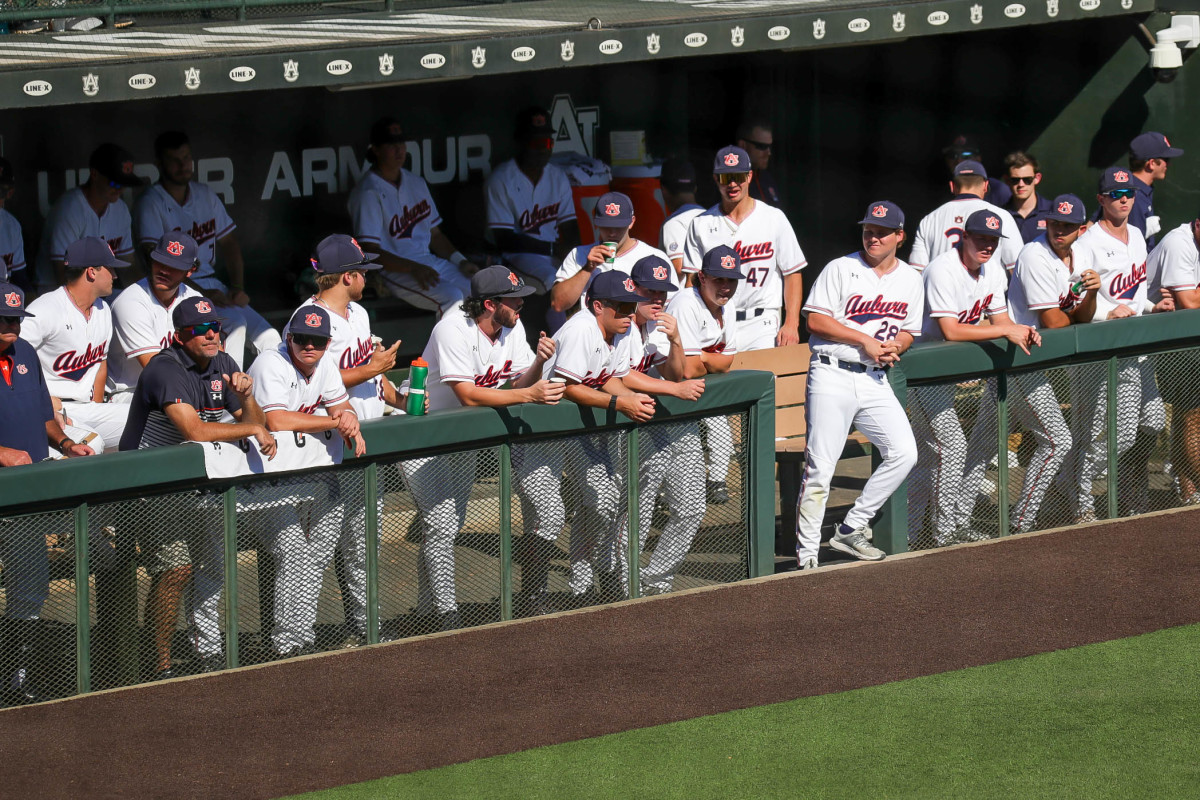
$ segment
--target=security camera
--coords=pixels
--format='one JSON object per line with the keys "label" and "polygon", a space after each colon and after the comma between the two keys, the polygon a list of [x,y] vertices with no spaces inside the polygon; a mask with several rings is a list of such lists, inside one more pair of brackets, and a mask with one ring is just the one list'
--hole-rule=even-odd
{"label": "security camera", "polygon": [[1200,15],[1177,15],[1172,18],[1171,26],[1158,32],[1155,36],[1155,41],[1150,51],[1150,65],[1156,80],[1161,83],[1169,83],[1175,79],[1183,62],[1183,54],[1181,48],[1193,49],[1200,46]]}

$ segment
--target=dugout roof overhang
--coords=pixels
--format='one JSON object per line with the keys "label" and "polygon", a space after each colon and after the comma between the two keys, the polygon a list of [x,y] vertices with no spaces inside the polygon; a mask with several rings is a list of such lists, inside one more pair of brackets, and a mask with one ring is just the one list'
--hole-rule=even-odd
{"label": "dugout roof overhang", "polygon": [[293,18],[0,38],[0,91],[6,109],[148,98],[320,86],[339,90],[540,70],[761,51],[799,50],[893,41],[917,37],[1153,12],[1156,0],[927,0],[885,4],[848,0],[599,0],[533,0],[526,2],[373,13],[341,9],[316,17]]}

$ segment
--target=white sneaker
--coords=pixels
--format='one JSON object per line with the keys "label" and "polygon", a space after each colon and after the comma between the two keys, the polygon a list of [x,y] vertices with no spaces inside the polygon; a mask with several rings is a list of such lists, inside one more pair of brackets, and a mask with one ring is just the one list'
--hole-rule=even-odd
{"label": "white sneaker", "polygon": [[808,557],[801,562],[799,567],[800,571],[816,570],[818,567],[818,560],[814,557]]}
{"label": "white sneaker", "polygon": [[862,528],[855,530],[849,530],[843,523],[830,541],[830,547],[860,560],[871,561],[883,560],[886,556],[884,552],[872,545],[863,532]]}
{"label": "white sneaker", "polygon": [[963,528],[956,533],[955,538],[958,542],[969,543],[991,540],[992,537],[986,533],[970,528]]}

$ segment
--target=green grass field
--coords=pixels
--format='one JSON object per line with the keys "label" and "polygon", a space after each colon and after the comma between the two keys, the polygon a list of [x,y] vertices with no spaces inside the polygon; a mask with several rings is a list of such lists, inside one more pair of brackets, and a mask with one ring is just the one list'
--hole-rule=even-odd
{"label": "green grass field", "polygon": [[430,797],[511,798],[942,797],[965,798],[1192,798],[1200,796],[1200,624],[1099,644],[838,694],[819,696],[548,747],[303,795],[321,800]]}

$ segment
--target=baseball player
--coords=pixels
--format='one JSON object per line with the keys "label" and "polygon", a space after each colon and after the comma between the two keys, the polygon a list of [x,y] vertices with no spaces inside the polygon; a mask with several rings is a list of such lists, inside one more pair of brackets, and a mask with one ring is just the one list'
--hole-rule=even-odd
{"label": "baseball player", "polygon": [[[935,540],[938,546],[987,538],[968,527],[993,440],[987,435],[996,415],[995,396],[990,387],[985,387],[969,442],[965,436],[954,406],[956,383],[920,387],[911,408],[920,457],[910,482],[909,531],[910,542],[922,528],[931,485],[933,490]],[[1031,346],[1039,346],[1042,338],[1035,328],[1010,321],[1005,301],[1007,274],[994,259],[1004,237],[1002,217],[989,207],[971,213],[965,220],[958,244],[932,261],[922,275],[927,306],[921,334],[926,341],[986,341],[1004,338],[1028,353]],[[979,326],[985,314],[991,325]]]}
{"label": "baseball player", "polygon": [[[718,151],[714,163],[714,178],[721,196],[721,202],[692,219],[684,249],[683,271],[692,275],[700,270],[704,255],[716,245],[727,245],[738,252],[746,277],[734,299],[735,329],[738,350],[756,350],[798,343],[803,290],[802,270],[807,262],[789,222],[779,209],[751,197],[747,189],[753,175],[748,154],[739,147],[729,146]],[[784,313],[781,324],[781,305]]]}
{"label": "baseball player", "polygon": [[[1057,196],[1043,215],[1047,231],[1022,248],[1010,287],[1009,314],[1016,323],[1049,330],[1092,320],[1101,278],[1091,266],[1091,251],[1076,244],[1087,227],[1086,208],[1078,197],[1069,194]],[[1045,372],[1040,370],[1011,375],[1010,404],[1022,426],[1033,435],[1038,445],[1026,467],[1020,498],[1012,510],[1011,519],[1014,532],[1027,532],[1033,528],[1046,492],[1059,472],[1072,448],[1072,438],[1058,399]]]}
{"label": "baseball player", "polygon": [[[717,245],[705,254],[694,286],[680,291],[667,305],[667,312],[677,321],[685,356],[685,378],[698,378],[707,374],[728,372],[739,347],[732,321],[725,313],[745,275],[740,269],[740,257],[737,251],[724,245]],[[719,505],[729,503],[729,497],[725,480],[729,462],[733,455],[733,441],[728,419],[720,417],[705,417],[702,421],[708,436],[709,462],[707,466],[706,501]]]}
{"label": "baseball player", "polygon": [[[270,323],[250,306],[250,299],[245,290],[244,263],[234,224],[218,195],[207,185],[194,180],[194,164],[190,142],[186,134],[177,130],[161,133],[155,140],[155,157],[161,178],[141,195],[134,208],[134,221],[139,244],[147,260],[164,234],[177,231],[186,233],[197,243],[198,263],[192,275],[187,278],[187,283],[217,305],[226,321],[225,351],[240,365],[244,363],[247,340],[256,354],[275,349],[280,343],[280,336]],[[214,267],[218,252],[230,280],[229,286],[217,278]]]}
{"label": "baseball player", "polygon": [[[365,444],[336,363],[326,356],[331,336],[330,313],[317,305],[307,305],[296,311],[286,327],[286,340],[276,350],[261,354],[249,368],[255,399],[265,415],[267,428],[272,432],[287,431],[314,434],[336,431],[354,449],[356,458],[365,454]],[[331,560],[342,531],[343,505],[339,500],[336,479],[326,475],[328,480],[308,485],[317,487],[308,524],[302,523],[297,505],[284,506],[285,524],[262,534],[275,562],[274,625],[270,638],[277,658],[316,652],[315,627],[322,577]]]}
{"label": "baseball player", "polygon": [[[1155,302],[1146,298],[1147,249],[1141,232],[1127,222],[1136,200],[1136,187],[1129,169],[1111,166],[1101,175],[1098,198],[1102,218],[1078,239],[1078,247],[1089,250],[1093,269],[1101,276],[1093,321],[1120,319],[1141,315],[1146,309],[1157,312],[1174,310],[1174,302],[1169,296]],[[1122,482],[1120,502],[1123,514],[1144,511],[1146,467],[1149,443],[1166,425],[1165,408],[1155,382],[1153,365],[1148,356],[1125,360],[1118,374],[1116,389],[1118,455],[1131,459],[1132,479]],[[1077,522],[1095,521],[1092,483],[1106,468],[1106,382],[1095,385],[1072,385],[1072,406],[1075,410],[1077,453],[1074,469],[1060,471],[1059,482],[1075,508]],[[1138,449],[1139,434],[1146,435]]]}
{"label": "baseball player", "polygon": [[1037,160],[1030,154],[1020,151],[1007,154],[1003,162],[1005,170],[1004,179],[1011,189],[1013,196],[1006,207],[1011,213],[1017,226],[1023,241],[1028,244],[1046,231],[1046,215],[1052,208],[1051,202],[1036,191],[1042,179]]}
{"label": "baseball player", "polygon": [[402,126],[397,120],[385,116],[371,127],[368,159],[373,166],[360,180],[348,198],[348,207],[356,237],[365,251],[378,255],[383,277],[392,294],[417,307],[442,313],[458,304],[469,290],[469,277],[479,268],[466,259],[440,229],[441,218],[424,179],[403,168],[407,156],[406,139]]}
{"label": "baseball player", "polygon": [[[199,296],[180,300],[171,314],[175,332],[170,345],[148,361],[138,381],[120,444],[123,451],[181,444],[186,441],[233,442],[253,436],[263,454],[273,459],[277,444],[265,426],[266,418],[253,396],[253,379],[238,371],[232,358],[221,351],[221,323],[212,301]],[[224,552],[221,526],[211,523],[187,537],[185,549],[175,541],[166,541],[157,571],[167,572],[187,565],[193,577],[188,609],[202,670],[208,672],[225,668],[219,620],[220,598],[224,580]],[[172,594],[181,590],[180,580],[165,582],[159,596],[154,594],[146,601],[163,617],[174,621],[169,609]],[[234,421],[220,422],[226,412]]]}
{"label": "baseball player", "polygon": [[195,270],[198,259],[198,247],[191,237],[181,232],[171,232],[163,235],[148,257],[150,275],[124,290],[112,304],[113,335],[107,361],[107,390],[113,403],[129,403],[143,368],[154,355],[170,345],[174,330],[171,316],[178,303],[187,298],[201,295],[183,282]]}
{"label": "baseball player", "polygon": [[663,163],[660,180],[667,217],[661,228],[659,247],[669,257],[678,278],[683,278],[683,263],[684,247],[691,221],[705,209],[695,202],[696,177],[693,165],[684,158],[670,158]]}
{"label": "baseball player", "polygon": [[1135,201],[1128,219],[1129,224],[1136,228],[1143,234],[1149,248],[1155,245],[1157,234],[1162,230],[1161,221],[1153,207],[1153,184],[1166,178],[1170,160],[1184,155],[1183,149],[1172,146],[1165,135],[1152,131],[1140,134],[1130,142],[1128,163],[1131,181],[1136,191]]}
{"label": "baseball player", "polygon": [[[51,292],[65,282],[64,261],[68,246],[85,237],[101,237],[107,242],[116,256],[123,259],[131,259],[134,249],[129,210],[120,199],[125,188],[142,186],[142,180],[134,174],[133,156],[115,144],[105,143],[96,148],[89,158],[89,176],[85,185],[68,190],[55,204],[47,218],[37,262],[37,287],[40,294]],[[134,268],[129,277],[140,277]]]}
{"label": "baseball player", "polygon": [[28,280],[26,267],[22,229],[20,223],[5,207],[6,202],[11,199],[15,191],[15,180],[11,163],[6,159],[0,158],[0,281],[10,281],[14,283],[22,283]]}
{"label": "baseball player", "polygon": [[90,442],[97,451],[118,449],[129,408],[126,404],[104,402],[108,351],[113,332],[111,309],[102,299],[112,294],[115,269],[129,267],[128,263],[117,258],[106,241],[99,237],[86,237],[71,244],[66,250],[62,263],[67,284],[38,298],[29,307],[36,316],[25,325],[24,338],[37,350],[57,412],[63,415],[64,425],[75,427],[75,434],[84,435],[89,431],[98,434],[98,440]]}
{"label": "baseball player", "polygon": [[599,238],[596,243],[573,248],[563,260],[558,270],[551,294],[551,306],[554,311],[565,312],[573,307],[582,307],[587,288],[598,273],[614,269],[628,275],[636,262],[650,255],[666,257],[661,251],[629,235],[636,218],[632,202],[628,196],[619,192],[609,192],[600,196],[593,217],[593,225]]}
{"label": "baseball player", "polygon": [[555,280],[557,264],[580,242],[571,186],[565,173],[550,162],[554,144],[554,131],[549,122],[551,116],[544,108],[530,107],[518,113],[514,135],[517,156],[497,166],[488,179],[486,189],[488,230],[505,261],[517,272],[534,283],[539,292],[548,292]]}
{"label": "baseball player", "polygon": [[736,144],[750,155],[750,161],[753,175],[747,190],[751,197],[764,201],[776,208],[782,208],[782,201],[776,185],[774,174],[769,170],[769,164],[772,153],[773,133],[771,125],[767,121],[750,119],[742,121],[738,126]]}
{"label": "baseball player", "polygon": [[[24,291],[12,283],[0,282],[0,385],[4,400],[0,405],[0,468],[10,468],[45,460],[52,446],[67,457],[92,455],[89,445],[74,442],[61,428],[52,407],[46,382],[35,350],[20,338],[23,322],[32,316],[26,309]],[[29,704],[45,699],[36,679],[32,653],[39,635],[37,620],[49,595],[49,566],[44,531],[36,529],[27,535],[8,519],[0,523],[0,560],[4,564],[5,608],[0,620],[0,706]]]}
{"label": "baseball player", "polygon": [[[1195,376],[1200,370],[1200,359],[1195,348],[1157,356],[1159,382],[1164,401],[1171,403],[1173,412],[1172,423],[1173,444],[1172,465],[1177,478],[1179,498],[1186,505],[1200,505],[1200,399],[1195,390]],[[1150,297],[1161,296],[1163,290],[1169,293],[1177,309],[1200,309],[1200,216],[1168,232],[1148,256],[1147,275]]]}
{"label": "baseball player", "polygon": [[[582,603],[592,587],[593,572],[592,557],[596,554],[600,600],[614,600],[623,595],[615,557],[620,500],[614,460],[602,435],[527,445],[514,451],[514,463],[526,530],[518,549],[522,571],[521,601],[529,613],[544,613],[548,608],[546,594],[549,561],[558,551],[554,545],[567,517],[560,490],[563,469],[580,490],[579,505],[574,514],[569,553],[571,565],[570,592]],[[543,379],[565,379],[565,398],[579,404],[618,412],[639,423],[649,420],[654,415],[655,401],[649,395],[631,390],[623,381],[634,359],[633,339],[628,335],[638,303],[646,301],[628,275],[621,271],[611,270],[598,273],[588,289],[587,310],[576,314],[554,335],[555,351],[542,370]]]}
{"label": "baseball player", "polygon": [[1020,233],[1010,213],[984,200],[989,185],[986,171],[978,161],[966,160],[954,167],[953,177],[949,184],[954,198],[929,214],[919,224],[908,263],[918,270],[922,270],[936,258],[955,248],[963,238],[965,220],[978,210],[989,210],[1001,220],[1001,241],[999,261],[1006,271],[1015,266],[1022,244]]}
{"label": "baseball player", "polygon": [[881,561],[886,554],[871,544],[869,523],[887,499],[903,482],[918,460],[916,443],[904,410],[888,383],[887,372],[920,334],[924,300],[921,276],[895,254],[904,240],[904,213],[888,200],[870,203],[862,220],[862,249],[830,262],[817,278],[804,309],[812,354],[806,392],[807,438],[804,475],[797,501],[797,562],[801,570],[816,569],[823,522],[831,481],[852,424],[879,450],[883,460],[830,540],[830,547],[860,560]]}
{"label": "baseball player", "polygon": [[[645,550],[657,497],[662,489],[670,515],[650,561],[641,573],[642,595],[670,592],[676,572],[688,553],[704,516],[704,465],[699,428],[695,420],[647,426],[643,431],[640,453],[643,459],[639,469],[639,552]],[[629,336],[635,339],[631,369],[622,382],[631,389],[653,396],[671,396],[696,401],[704,392],[704,379],[685,379],[686,359],[676,320],[665,311],[666,297],[678,289],[670,280],[672,265],[658,256],[649,256],[636,262],[631,275],[638,292],[649,299],[639,304]],[[622,523],[617,555],[623,577],[627,579],[625,538],[629,533],[628,524]]]}
{"label": "baseball player", "polygon": [[[361,421],[382,418],[388,405],[402,409],[406,398],[385,375],[395,367],[399,339],[386,349],[379,338],[372,335],[368,312],[359,303],[364,293],[367,272],[380,269],[376,255],[365,253],[354,238],[343,234],[333,234],[321,240],[310,259],[317,276],[317,293],[308,302],[328,311],[331,329],[327,359],[336,364],[349,394],[351,406]],[[366,509],[363,504],[347,508],[337,550],[341,555],[340,580],[344,580],[342,591],[348,631],[340,646],[351,647],[366,644]]]}
{"label": "baseball player", "polygon": [[[490,266],[472,276],[470,294],[459,311],[445,315],[436,325],[421,357],[430,365],[426,383],[429,412],[470,406],[502,407],[523,403],[555,404],[563,397],[564,385],[541,378],[543,365],[555,354],[555,341],[542,334],[535,354],[527,342],[520,315],[525,299],[536,290],[505,266]],[[456,600],[454,543],[464,523],[468,499],[474,482],[476,453],[471,451],[450,456],[411,459],[400,464],[419,510],[423,532],[422,551],[418,567],[418,615],[436,614],[439,630],[453,630],[463,625]]]}

